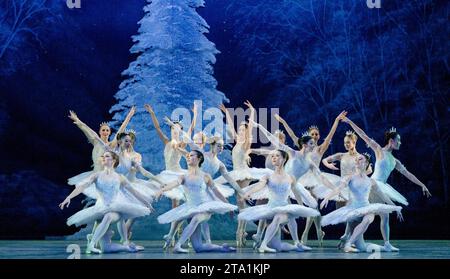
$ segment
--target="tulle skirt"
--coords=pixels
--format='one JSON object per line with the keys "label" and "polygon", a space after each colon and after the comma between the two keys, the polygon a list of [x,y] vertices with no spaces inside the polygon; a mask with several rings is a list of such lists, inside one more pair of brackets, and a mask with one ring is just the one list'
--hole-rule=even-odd
{"label": "tulle skirt", "polygon": [[[152,202],[159,188],[154,182],[137,178],[132,181],[128,181],[133,189],[138,192],[144,197],[147,202]],[[68,179],[68,185],[79,185],[84,183],[88,181],[90,177],[95,171],[89,171],[80,174]],[[98,199],[99,195],[97,191],[94,183],[93,183],[84,190],[83,189],[83,194],[93,199]],[[140,202],[132,195],[126,191],[122,191],[127,197],[135,202]]]}
{"label": "tulle skirt", "polygon": [[[406,206],[409,204],[406,198],[392,187],[391,185],[375,180],[380,190],[381,191],[394,202],[397,202]],[[373,203],[376,202],[380,202],[384,203],[384,201],[379,197],[375,195],[371,195],[371,200],[369,200]]]}
{"label": "tulle skirt", "polygon": [[[82,172],[84,173],[79,174],[68,179],[68,184],[74,186],[82,184],[88,181],[90,176],[94,173],[93,169],[92,171]],[[83,194],[90,198],[94,199],[98,199],[98,194],[94,183],[89,186],[83,191]]]}
{"label": "tulle skirt", "polygon": [[232,211],[237,210],[237,206],[219,201],[215,200],[210,200],[197,205],[185,203],[177,207],[172,209],[165,213],[161,215],[157,218],[158,222],[162,224],[165,224],[177,221],[188,219],[199,213],[222,214]]}
{"label": "tulle skirt", "polygon": [[320,212],[314,209],[306,207],[301,205],[295,204],[289,204],[278,206],[273,206],[269,204],[265,204],[246,208],[241,211],[238,216],[238,220],[253,221],[264,219],[272,219],[275,215],[280,214],[287,214],[290,218],[307,217],[319,216]]}
{"label": "tulle skirt", "polygon": [[[307,173],[298,179],[298,183],[302,184],[306,189],[310,190],[313,195],[318,199],[323,199],[330,194],[332,190],[324,185],[323,186],[323,182],[310,171],[307,172]],[[327,173],[322,172],[322,174],[334,187],[338,187],[341,181],[341,177],[333,174]],[[338,196],[334,196],[331,200],[340,201],[344,201],[349,199],[349,193],[346,187]]]}
{"label": "tulle skirt", "polygon": [[[179,171],[175,171],[165,170],[156,176],[162,182],[167,184],[172,182],[176,180],[182,175],[186,174],[188,172],[185,170]],[[178,200],[176,201],[185,200],[184,190],[182,185],[168,191],[164,192],[163,195],[172,200]]]}
{"label": "tulle skirt", "polygon": [[[318,204],[316,200],[311,194],[309,191],[304,188],[301,184],[297,183],[295,187],[300,194],[302,199],[303,204],[304,204],[309,207],[313,208],[317,208]],[[263,189],[259,191],[252,194],[251,198],[255,200],[269,199],[270,197],[270,192],[268,187],[264,187]],[[244,193],[248,192],[249,191],[257,185],[256,183],[243,188]],[[291,190],[289,196],[289,197],[293,199],[296,199],[293,192]]]}
{"label": "tulle skirt", "polygon": [[95,205],[82,210],[76,213],[67,219],[67,225],[73,225],[80,226],[84,224],[88,224],[93,222],[97,220],[101,220],[107,213],[114,212],[119,214],[121,218],[127,219],[140,217],[145,216],[150,214],[150,209],[140,204],[130,201],[124,192],[120,191],[118,193],[111,203],[105,204],[102,199],[98,199]]}
{"label": "tulle skirt", "polygon": [[[249,180],[254,181],[259,180],[263,177],[267,175],[273,174],[273,170],[265,168],[251,168],[247,167],[245,168],[232,170],[229,174],[233,180],[239,182],[237,181]],[[222,176],[221,176],[217,178],[216,177],[215,182],[221,184],[226,184],[228,183],[224,177]]]}
{"label": "tulle skirt", "polygon": [[351,204],[340,208],[322,217],[321,222],[322,226],[332,225],[341,223],[345,223],[364,216],[368,214],[386,214],[390,213],[394,211],[400,212],[403,207],[377,203],[374,203],[359,207]]}

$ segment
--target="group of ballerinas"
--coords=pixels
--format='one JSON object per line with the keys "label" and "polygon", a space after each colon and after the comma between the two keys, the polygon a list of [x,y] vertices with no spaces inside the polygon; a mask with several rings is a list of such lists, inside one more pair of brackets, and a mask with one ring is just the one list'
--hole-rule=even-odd
{"label": "group of ballerinas", "polygon": [[[88,235],[87,253],[136,252],[145,248],[131,242],[133,219],[149,215],[153,210],[152,203],[164,196],[172,200],[172,209],[156,218],[160,224],[170,224],[170,232],[164,236],[164,249],[173,246],[173,251],[179,253],[189,252],[184,246],[188,242],[196,252],[234,252],[237,248],[212,243],[208,223],[213,214],[222,214],[239,210],[236,237],[236,247],[245,247],[247,238],[246,227],[247,222],[258,222],[257,232],[252,236],[255,249],[260,252],[307,251],[312,249],[306,245],[311,225],[315,225],[320,246],[325,235],[321,227],[342,223],[346,224],[345,234],[340,239],[339,248],[346,252],[357,252],[375,249],[387,252],[399,251],[389,241],[389,214],[395,211],[401,220],[401,207],[393,203],[408,205],[407,199],[386,182],[391,172],[396,169],[414,183],[421,187],[424,195],[431,196],[427,188],[393,156],[392,151],[400,148],[401,141],[399,133],[393,128],[385,133],[385,147],[381,146],[366,135],[364,131],[349,119],[345,111],[337,116],[329,133],[323,142],[319,145],[320,135],[317,126],[312,126],[299,138],[280,115],[275,115],[293,141],[298,151],[286,145],[286,136],[280,129],[273,134],[255,121],[255,109],[248,100],[245,104],[250,110],[250,116],[247,122],[240,123],[238,129],[234,129],[234,121],[225,106],[220,106],[226,117],[227,131],[235,143],[232,152],[233,168],[230,172],[217,156],[224,150],[224,141],[221,135],[207,137],[202,131],[191,137],[198,111],[194,103],[193,120],[188,130],[184,131],[182,125],[165,117],[165,121],[170,127],[170,138],[165,135],[151,106],[144,105],[164,146],[165,170],[155,176],[142,166],[142,156],[133,149],[137,133],[126,128],[137,108],[132,107],[112,141],[108,141],[112,131],[107,123],[102,123],[98,134],[81,121],[75,113],[71,111],[69,117],[81,130],[93,146],[92,156],[93,170],[78,175],[69,179],[69,184],[75,186],[74,190],[60,205],[60,209],[69,206],[71,199],[82,193],[96,201],[95,205],[81,210],[66,220],[68,225],[94,224],[92,233]],[[344,139],[345,153],[337,153],[322,160],[341,121],[349,124],[353,130],[346,133]],[[362,236],[377,214],[381,219],[381,231],[384,242],[383,246],[367,243]],[[251,149],[253,128],[257,128],[269,139],[271,146]],[[374,152],[376,159],[373,173],[369,155],[358,153],[355,146],[359,135]],[[264,168],[249,167],[251,153],[267,157]],[[336,210],[324,216],[318,211],[326,206],[330,200],[336,201]],[[299,240],[296,218],[307,218],[305,230]],[[121,238],[117,244],[112,241],[113,230],[109,227],[115,222]],[[340,176],[323,172],[318,168],[321,162],[329,169],[340,170]],[[282,229],[290,234],[294,244],[281,240]],[[229,203],[227,199],[236,192],[237,206]],[[183,156],[187,163],[187,169],[182,168],[180,163]],[[147,180],[137,178],[137,173],[143,175]],[[256,205],[248,206],[251,201],[256,201]],[[190,222],[182,229],[183,221]],[[339,162],[340,169],[336,167],[335,162]]]}

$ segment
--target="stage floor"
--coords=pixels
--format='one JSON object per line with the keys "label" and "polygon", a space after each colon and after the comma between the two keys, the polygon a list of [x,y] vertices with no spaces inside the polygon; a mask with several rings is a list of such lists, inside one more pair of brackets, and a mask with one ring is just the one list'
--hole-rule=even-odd
{"label": "stage floor", "polygon": [[[37,241],[0,241],[0,259],[63,259],[70,258],[95,259],[366,259],[370,258],[393,259],[450,259],[450,240],[395,240],[391,243],[401,250],[397,253],[361,253],[355,254],[343,253],[336,248],[337,240],[329,240],[324,242],[324,247],[317,247],[317,242],[312,241],[308,244],[314,249],[310,252],[304,252],[300,253],[296,252],[271,254],[261,254],[254,251],[251,247],[251,241],[248,241],[248,247],[240,249],[235,253],[203,253],[197,254],[193,251],[188,254],[175,254],[171,252],[164,252],[162,249],[162,241],[136,241],[136,243],[145,246],[145,250],[141,252],[132,254],[126,253],[114,254],[92,255],[83,254],[87,243],[84,241],[42,240]],[[380,240],[373,243],[381,244]],[[231,246],[233,241],[228,241]],[[79,248],[81,253],[77,254]]]}

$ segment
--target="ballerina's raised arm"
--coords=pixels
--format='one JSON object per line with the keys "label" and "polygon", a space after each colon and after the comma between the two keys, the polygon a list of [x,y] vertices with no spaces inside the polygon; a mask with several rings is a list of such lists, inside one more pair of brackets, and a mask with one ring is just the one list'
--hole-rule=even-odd
{"label": "ballerina's raised arm", "polygon": [[101,140],[101,139],[98,134],[94,131],[86,124],[80,120],[75,112],[70,110],[69,112],[69,116],[68,117],[72,120],[74,124],[78,126],[78,127],[85,135],[90,143],[93,145],[99,144],[104,146],[106,149],[108,144]]}
{"label": "ballerina's raised arm", "polygon": [[123,133],[134,115],[136,111],[136,106],[132,106],[132,107],[121,125],[118,130],[113,139],[109,144],[110,147],[115,148],[117,145],[117,136],[121,133]]}
{"label": "ballerina's raised arm", "polygon": [[236,131],[234,126],[234,122],[227,108],[222,104],[218,107],[222,110],[221,111],[225,113],[226,117],[226,123],[229,125],[226,125],[226,130],[229,135],[231,135],[231,139],[232,137],[233,141],[236,141],[237,137]]}
{"label": "ballerina's raised arm", "polygon": [[318,150],[320,155],[323,155],[327,150],[335,133],[339,123],[339,121],[343,120],[346,116],[347,115],[347,111],[343,111],[336,117],[331,129],[321,145],[318,146]]}
{"label": "ballerina's raised arm", "polygon": [[346,117],[344,117],[342,121],[348,123],[354,130],[364,141],[374,152],[376,156],[377,159],[382,158],[382,147],[375,141],[368,136],[361,128],[356,125],[353,121]]}
{"label": "ballerina's raised arm", "polygon": [[145,108],[149,113],[151,117],[152,121],[159,136],[161,140],[164,144],[165,145],[170,141],[168,137],[164,134],[161,128],[158,120],[153,109],[149,104],[145,104],[144,106]]}
{"label": "ballerina's raised arm", "polygon": [[277,137],[264,128],[261,124],[257,123],[252,120],[248,121],[260,129],[261,131],[269,140],[276,148],[282,150],[286,152],[291,156],[293,157],[295,154],[295,150],[286,145],[281,143]]}
{"label": "ballerina's raised arm", "polygon": [[295,146],[297,146],[300,150],[301,146],[298,145],[298,143],[299,137],[296,136],[294,132],[284,119],[280,116],[278,115],[280,114],[275,114],[274,116],[277,121],[281,123],[286,130],[289,135],[293,141]]}

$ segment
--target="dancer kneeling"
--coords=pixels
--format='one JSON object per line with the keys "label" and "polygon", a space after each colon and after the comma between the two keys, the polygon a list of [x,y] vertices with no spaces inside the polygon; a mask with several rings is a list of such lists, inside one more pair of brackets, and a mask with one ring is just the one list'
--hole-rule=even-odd
{"label": "dancer kneeling", "polygon": [[[284,168],[289,156],[285,151],[277,150],[271,154],[272,158],[272,162],[275,167],[274,173],[269,176],[263,177],[256,185],[252,185],[246,193],[247,199],[261,190],[268,191],[268,203],[263,205],[259,205],[242,210],[238,217],[239,220],[252,221],[264,219],[267,220],[273,219],[267,229],[265,235],[258,249],[259,252],[305,251],[311,248],[303,246],[300,242],[296,233],[297,230],[292,227],[297,226],[294,218],[301,217],[308,217],[319,216],[320,214],[317,210],[300,205],[302,202],[301,193],[297,190],[296,183],[296,179],[286,173]],[[281,242],[280,226],[287,223],[295,245]],[[292,192],[299,204],[289,204],[289,198]]]}
{"label": "dancer kneeling", "polygon": [[[181,221],[187,219],[191,219],[190,223],[183,231],[177,243],[176,243],[173,251],[177,253],[186,253],[189,251],[181,247],[190,237],[193,248],[196,252],[231,252],[236,250],[226,244],[218,245],[207,243],[202,243],[201,238],[201,228],[200,224],[209,220],[212,214],[217,213],[221,214],[236,210],[237,206],[228,203],[215,186],[211,176],[203,172],[200,168],[204,160],[203,154],[200,151],[194,150],[188,154],[188,173],[179,177],[178,179],[161,188],[159,195],[183,184],[186,199],[185,203],[161,215],[158,218],[159,223],[164,224]],[[209,199],[206,189],[207,186],[212,188],[214,193],[221,201]]]}
{"label": "dancer kneeling", "polygon": [[[340,186],[326,197],[321,203],[320,208],[326,207],[330,199],[341,192],[347,185],[351,196],[350,201],[347,205],[336,210],[322,217],[321,225],[324,226],[347,222],[362,218],[362,220],[355,228],[351,236],[345,243],[344,248],[344,252],[355,252],[371,250],[377,246],[379,251],[384,251],[383,246],[379,246],[374,244],[365,244],[363,236],[369,226],[373,221],[375,215],[386,214],[396,211],[399,219],[402,220],[401,207],[394,204],[378,187],[377,182],[367,176],[366,171],[370,164],[370,155],[366,154],[356,156],[356,174],[348,176],[343,180]],[[371,190],[375,191],[376,195],[387,204],[377,203],[369,203],[369,195]],[[353,244],[357,248],[352,248]]]}
{"label": "dancer kneeling", "polygon": [[[67,219],[68,226],[74,224],[78,226],[95,222],[97,220],[102,220],[95,230],[87,248],[86,253],[97,253],[108,252],[108,250],[102,250],[95,248],[96,244],[104,237],[112,223],[118,222],[118,230],[122,239],[128,240],[127,231],[124,220],[144,216],[150,214],[152,208],[149,200],[132,187],[126,178],[117,173],[114,169],[119,164],[119,156],[113,152],[107,151],[101,156],[103,168],[102,171],[95,172],[86,179],[84,183],[77,185],[73,192],[58,206],[62,209],[69,206],[71,199],[77,196],[93,183],[98,194],[98,198],[94,206],[82,210]],[[134,251],[133,246],[129,251]],[[128,243],[123,243],[126,245],[133,245]],[[148,205],[148,207],[142,205],[144,204]]]}

